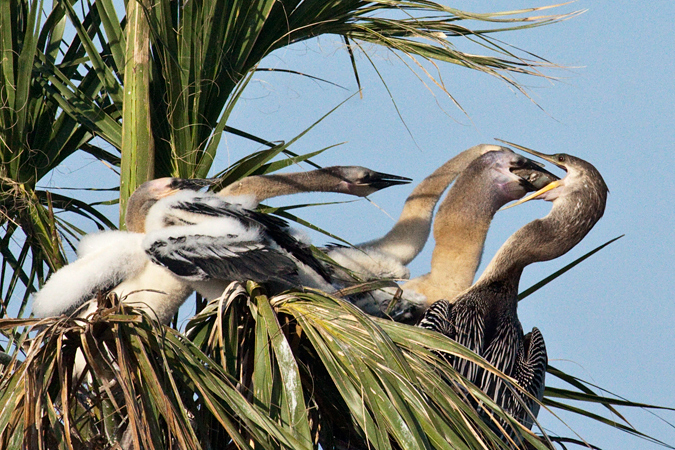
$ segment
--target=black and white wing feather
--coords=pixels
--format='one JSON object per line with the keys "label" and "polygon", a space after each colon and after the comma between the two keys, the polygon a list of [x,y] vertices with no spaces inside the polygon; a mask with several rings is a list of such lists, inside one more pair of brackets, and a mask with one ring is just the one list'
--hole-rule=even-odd
{"label": "black and white wing feather", "polygon": [[446,300],[439,300],[432,304],[425,313],[418,325],[418,326],[438,332],[454,340],[455,332],[454,324],[452,322],[452,304]]}
{"label": "black and white wing feather", "polygon": [[[545,385],[545,378],[548,361],[545,343],[541,332],[535,327],[532,331],[524,336],[522,358],[518,358],[518,360],[513,377],[523,389],[535,398],[541,401],[543,397]],[[525,411],[520,403],[514,406],[512,410],[512,415],[527,427],[531,429],[533,422],[533,417],[537,417],[541,405],[528,397],[522,399],[524,404],[528,408],[530,412]]]}
{"label": "black and white wing feather", "polygon": [[[474,303],[470,302],[461,302],[451,303],[446,300],[440,300],[433,303],[429,308],[420,322],[419,326],[439,332],[452,339],[475,353],[481,355],[484,347],[484,324],[483,317]],[[456,370],[472,382],[477,384],[478,372],[478,366],[463,358],[452,357],[448,359]]]}
{"label": "black and white wing feather", "polygon": [[310,247],[296,239],[284,220],[248,209],[238,204],[229,202],[227,197],[191,192],[183,192],[161,200],[155,205],[148,216],[152,231],[148,232],[143,245],[151,261],[166,267],[177,275],[192,281],[202,281],[211,279],[228,280],[252,279],[257,281],[282,280],[293,283],[298,270],[298,261],[325,280],[329,278],[323,266],[313,257]]}
{"label": "black and white wing feather", "polygon": [[282,252],[269,248],[259,228],[247,228],[237,221],[230,218],[212,218],[197,225],[172,227],[149,233],[144,241],[145,251],[154,263],[164,266],[178,276],[190,281],[206,281],[214,279],[227,280],[244,280],[249,279],[261,282],[279,278],[290,278],[297,273],[296,265],[292,259]]}

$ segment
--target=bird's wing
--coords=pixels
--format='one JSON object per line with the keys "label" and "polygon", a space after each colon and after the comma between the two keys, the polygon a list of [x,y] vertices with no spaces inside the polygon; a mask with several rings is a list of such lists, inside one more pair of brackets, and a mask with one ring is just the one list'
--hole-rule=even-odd
{"label": "bird's wing", "polygon": [[80,305],[94,297],[99,292],[106,291],[132,276],[141,271],[148,260],[141,245],[143,236],[140,234],[117,231],[101,232],[96,237],[89,240],[90,244],[80,258],[57,271],[49,279],[42,289],[33,295],[33,312],[36,317],[49,317],[71,312]]}
{"label": "bird's wing", "polygon": [[143,243],[146,253],[153,262],[165,267],[178,276],[190,281],[204,281],[213,279],[224,280],[245,280],[249,279],[262,282],[274,279],[289,279],[296,273],[296,266],[293,260],[284,254],[270,247],[265,241],[263,233],[259,226],[249,227],[235,217],[222,216],[205,219],[200,224],[181,226],[174,226],[148,233]]}
{"label": "bird's wing", "polygon": [[[531,332],[524,336],[522,358],[518,359],[514,376],[519,385],[527,392],[540,401],[543,399],[545,384],[545,377],[548,360],[545,344],[542,333],[535,327]],[[533,423],[533,418],[537,417],[540,408],[540,404],[529,398],[523,398],[525,404],[531,412],[531,414],[523,409],[521,404],[519,409],[522,413],[515,417],[529,429]]]}
{"label": "bird's wing", "polygon": [[[451,303],[446,300],[438,300],[431,305],[420,322],[419,326],[439,332],[478,354],[482,356],[484,336],[484,319],[472,302],[459,302]],[[448,359],[457,371],[475,384],[478,374],[478,366],[462,358],[453,357]]]}
{"label": "bird's wing", "polygon": [[418,326],[438,332],[454,340],[455,332],[454,324],[452,322],[452,304],[446,300],[440,300],[435,302],[429,307],[420,321]]}
{"label": "bird's wing", "polygon": [[[452,312],[452,321],[455,327],[455,335],[454,339],[460,344],[477,354],[483,357],[485,342],[485,327],[484,318],[476,304],[472,302],[459,302],[454,305]],[[453,364],[456,369],[469,380],[474,383],[477,383],[479,372],[479,367],[475,364],[463,358],[458,358]]]}
{"label": "bird's wing", "polygon": [[[492,333],[487,333],[490,337],[482,356],[496,368],[508,376],[514,376],[519,355],[521,355],[523,346],[522,329],[519,322],[514,322],[508,316],[501,319]],[[490,371],[482,369],[479,372],[479,379],[477,386],[508,412],[517,417],[515,408],[517,402],[513,393],[516,389],[507,381]]]}
{"label": "bird's wing", "polygon": [[286,222],[282,219],[243,207],[229,202],[225,199],[212,194],[199,194],[183,199],[177,196],[177,200],[171,203],[171,210],[186,216],[185,222],[190,222],[196,224],[216,218],[226,220],[231,224],[238,223],[249,230],[258,230],[259,236],[256,240],[265,244],[270,248],[277,246],[308,267],[327,282],[330,278],[323,265],[313,256],[310,246],[298,240]]}

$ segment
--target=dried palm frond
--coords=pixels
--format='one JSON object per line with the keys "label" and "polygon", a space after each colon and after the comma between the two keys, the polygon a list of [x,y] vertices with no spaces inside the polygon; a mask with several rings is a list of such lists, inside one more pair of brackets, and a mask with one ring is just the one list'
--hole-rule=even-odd
{"label": "dried palm frond", "polygon": [[[0,382],[0,448],[105,448],[116,443],[122,448],[159,449],[261,448],[266,449],[355,448],[359,449],[508,448],[525,445],[529,448],[547,449],[558,443],[584,442],[579,438],[537,436],[517,423],[472,384],[465,380],[440,356],[441,352],[466,358],[504,378],[518,396],[526,395],[514,382],[463,347],[435,332],[368,316],[349,303],[317,291],[287,292],[269,298],[260,286],[250,282],[245,286],[235,283],[188,322],[185,334],[158,324],[144,314],[119,304],[106,305],[101,299],[99,310],[89,319],[70,317],[0,321],[0,329],[30,326],[32,338],[24,343],[24,358],[14,357],[4,368]],[[552,368],[550,373],[567,382],[573,389],[548,389],[543,404],[570,411],[607,424],[609,420],[560,400],[605,404],[613,414],[617,407],[654,407],[597,395],[582,382]],[[661,442],[629,426],[613,423],[615,427],[657,443]]]}

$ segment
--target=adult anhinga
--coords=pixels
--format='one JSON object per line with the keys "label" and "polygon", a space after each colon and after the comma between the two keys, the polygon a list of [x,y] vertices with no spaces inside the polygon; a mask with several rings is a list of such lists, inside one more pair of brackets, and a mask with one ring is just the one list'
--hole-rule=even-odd
{"label": "adult anhinga", "polygon": [[396,185],[409,183],[412,179],[374,171],[365,167],[355,166],[332,166],[309,171],[279,174],[248,176],[229,185],[219,191],[217,195],[226,197],[246,195],[252,196],[256,204],[273,197],[310,192],[332,192],[364,197],[384,188]]}
{"label": "adult anhinga", "polygon": [[535,163],[505,147],[499,150],[487,153],[475,159],[457,179],[440,205],[433,226],[435,245],[432,256],[430,272],[404,283],[401,288],[424,295],[427,306],[440,299],[451,299],[471,285],[481,260],[484,245],[490,224],[496,212],[506,203],[520,198],[530,191],[535,191],[547,185],[558,178]]}
{"label": "adult anhinga", "polygon": [[[442,333],[478,354],[507,375],[513,377],[525,391],[541,401],[543,395],[547,356],[543,338],[539,330],[535,328],[525,336],[517,314],[518,285],[523,269],[531,263],[553,259],[564,254],[582,240],[604,213],[608,189],[600,173],[589,163],[576,157],[564,154],[547,155],[527,150],[534,155],[553,163],[567,172],[565,178],[552,183],[521,201],[537,197],[554,203],[548,216],[530,222],[511,236],[499,250],[477,282],[452,302],[445,300],[436,301],[428,310],[419,325]],[[520,401],[502,379],[462,359],[451,358],[453,366],[526,427],[530,428],[539,410],[539,404],[528,397],[520,396]]]}

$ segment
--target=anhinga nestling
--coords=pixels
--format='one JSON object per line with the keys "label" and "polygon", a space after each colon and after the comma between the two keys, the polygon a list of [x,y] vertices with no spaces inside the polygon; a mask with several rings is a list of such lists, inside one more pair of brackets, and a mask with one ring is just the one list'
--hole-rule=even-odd
{"label": "anhinga nestling", "polygon": [[[133,304],[149,312],[161,322],[167,323],[198,284],[212,297],[225,281],[218,282],[207,272],[216,270],[217,261],[221,261],[219,275],[236,274],[233,279],[251,279],[262,282],[290,276],[298,267],[269,248],[261,249],[267,244],[274,245],[266,238],[271,235],[289,250],[297,251],[302,255],[297,266],[303,266],[302,260],[315,264],[314,280],[303,280],[310,286],[331,289],[329,285],[321,282],[323,267],[306,254],[310,251],[289,233],[284,221],[251,210],[262,199],[289,193],[287,189],[273,187],[279,183],[304,184],[317,190],[346,193],[363,196],[392,185],[407,183],[409,179],[354,166],[337,166],[311,172],[307,175],[294,174],[254,177],[258,182],[245,184],[238,192],[250,194],[227,198],[222,194],[196,194],[199,189],[212,185],[216,180],[165,178],[145,182],[131,195],[127,206],[126,223],[128,231],[110,231],[88,235],[80,243],[77,260],[54,273],[40,291],[34,295],[33,312],[39,318],[72,312],[94,298],[98,292],[114,292],[126,303]],[[78,314],[85,316],[94,311],[96,305],[92,302]],[[273,180],[261,191],[252,188],[259,185],[261,180]],[[186,234],[178,240],[172,239],[182,231]],[[190,227],[175,230],[176,226]],[[231,267],[236,260],[237,269]],[[255,254],[257,263],[252,262]]]}
{"label": "anhinga nestling", "polygon": [[[541,400],[543,395],[547,356],[543,338],[537,327],[525,336],[517,315],[518,285],[523,270],[527,265],[556,258],[566,253],[582,240],[604,213],[608,190],[600,173],[589,163],[576,157],[564,154],[547,155],[529,150],[522,149],[564,169],[568,175],[520,201],[538,198],[553,202],[553,207],[547,216],[530,222],[512,235],[498,251],[477,282],[453,301],[441,300],[433,304],[418,325],[444,334],[481,356],[508,376],[513,377],[521,387],[535,398]],[[512,416],[529,428],[539,411],[539,404],[525,395],[516,397],[502,379],[464,360],[452,357],[451,361],[454,367],[493,399]]]}
{"label": "anhinga nestling", "polygon": [[309,246],[300,240],[294,230],[282,219],[250,209],[253,203],[247,204],[245,196],[227,197],[185,190],[159,200],[150,210],[146,219],[146,235],[143,241],[143,246],[148,257],[156,264],[167,268],[175,275],[188,283],[203,296],[210,299],[220,296],[230,282],[249,280],[273,284],[281,289],[304,285],[331,291],[330,278],[323,265],[313,256]]}
{"label": "anhinga nestling", "polygon": [[[462,171],[440,206],[434,224],[434,236],[436,241],[432,258],[431,273],[413,279],[402,285],[403,294],[392,316],[397,320],[415,323],[433,301],[443,298],[452,298],[471,284],[480,261],[486,236],[493,216],[505,203],[522,198],[527,192],[534,191],[558,178],[539,165],[507,148],[492,146],[497,148],[478,156]],[[358,299],[355,303],[369,314],[378,314],[389,298],[376,292],[371,296]]]}
{"label": "anhinga nestling", "polygon": [[55,272],[33,298],[33,312],[36,317],[46,317],[72,313],[78,309],[78,316],[85,317],[96,310],[96,293],[114,292],[124,302],[142,308],[162,323],[167,323],[193,290],[186,282],[176,277],[168,270],[151,262],[144,251],[143,240],[147,234],[146,217],[154,205],[162,198],[173,195],[183,190],[197,190],[212,184],[211,180],[182,180],[165,178],[144,183],[130,196],[127,206],[125,219],[127,231],[106,231],[85,236],[80,243],[78,250],[78,259]]}
{"label": "anhinga nestling", "polygon": [[[458,179],[439,209],[439,215],[460,214],[481,208],[488,203],[493,203],[486,198],[497,195],[505,198],[499,206],[543,185],[548,177],[555,177],[523,157],[515,154],[508,148],[495,145],[481,144],[470,148],[453,157],[420,182],[406,200],[399,218],[391,230],[382,237],[350,247],[336,245],[327,247],[327,255],[340,265],[348,269],[364,281],[386,278],[400,280],[409,278],[410,272],[406,266],[420,253],[430,234],[434,209],[442,194],[453,181]],[[414,323],[429,305],[438,298],[426,297],[430,292],[425,288],[433,285],[442,288],[438,282],[427,283],[428,276],[423,276],[403,285],[402,295],[393,308],[389,308],[390,301],[401,292],[395,288],[386,288],[350,297],[351,301],[370,315],[382,316],[386,313],[395,320]],[[482,238],[465,241],[459,237],[467,232],[474,235],[481,234],[473,232],[486,221],[476,222],[480,213],[461,221],[455,221],[455,231],[461,231],[453,241],[462,244],[453,248],[459,252],[471,252],[476,246],[479,259],[487,227]],[[438,248],[447,249],[451,247],[439,232],[438,218],[433,228]],[[337,270],[334,276],[334,282],[349,286],[353,279]],[[456,272],[458,277],[468,278],[467,288],[473,278],[475,267],[470,270],[470,277],[464,276],[465,270],[459,266]],[[511,163],[503,161],[504,168],[499,168],[500,161],[493,155],[505,155],[513,160],[510,167],[505,166]],[[439,267],[444,260],[448,264],[457,263],[437,255],[437,249],[434,257]],[[495,212],[487,212],[488,227]],[[510,173],[497,176],[501,169]],[[447,207],[453,197],[456,205]],[[512,192],[501,195],[508,188],[512,188]]]}
{"label": "anhinga nestling", "polygon": [[447,188],[475,159],[488,152],[501,150],[505,147],[487,144],[480,144],[463,151],[447,161],[418,184],[406,199],[399,217],[395,224],[384,236],[349,247],[338,245],[329,246],[326,251],[329,257],[342,266],[352,271],[364,280],[385,278],[408,279],[410,275],[407,265],[421,252],[429,237],[435,207],[443,193]]}
{"label": "anhinga nestling", "polygon": [[497,211],[508,202],[519,199],[529,192],[538,190],[558,178],[531,160],[515,153],[510,149],[502,147],[498,150],[489,152],[475,159],[459,176],[440,205],[433,226],[435,245],[432,256],[430,272],[404,283],[401,288],[424,295],[427,307],[439,299],[452,299],[471,285],[481,260],[485,241],[492,220]]}
{"label": "anhinga nestling", "polygon": [[331,192],[365,197],[390,186],[410,183],[410,178],[379,172],[360,166],[331,166],[314,170],[308,171],[279,174],[259,175],[247,176],[227,186],[218,192],[217,195],[226,197],[247,195],[253,197],[253,201],[257,204],[269,198],[300,193],[321,192]]}

